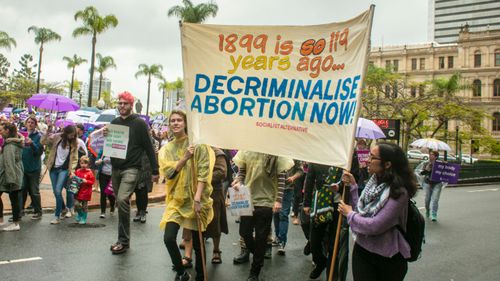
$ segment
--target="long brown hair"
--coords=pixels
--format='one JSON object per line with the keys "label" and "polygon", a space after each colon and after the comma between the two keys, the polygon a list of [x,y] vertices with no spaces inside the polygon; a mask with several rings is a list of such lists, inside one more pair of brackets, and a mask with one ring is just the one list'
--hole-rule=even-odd
{"label": "long brown hair", "polygon": [[[61,136],[62,142],[62,146],[65,150],[66,149],[68,144],[71,146],[69,147],[76,147],[77,145],[77,136],[76,127],[72,125],[67,125],[63,130],[63,132]],[[71,134],[75,135],[73,139],[68,139],[68,136]]]}
{"label": "long brown hair", "polygon": [[15,138],[17,135],[17,128],[15,124],[7,122],[0,124],[1,127],[2,125],[5,131],[5,129],[9,130],[9,133],[8,138]]}

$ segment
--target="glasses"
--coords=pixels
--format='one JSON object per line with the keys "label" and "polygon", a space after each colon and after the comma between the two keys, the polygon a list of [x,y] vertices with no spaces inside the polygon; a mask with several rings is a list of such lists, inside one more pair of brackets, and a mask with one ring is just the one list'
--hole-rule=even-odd
{"label": "glasses", "polygon": [[117,104],[121,106],[122,105],[127,105],[130,103],[124,102],[118,102]]}
{"label": "glasses", "polygon": [[369,160],[383,160],[379,157],[375,156],[371,154],[369,154]]}

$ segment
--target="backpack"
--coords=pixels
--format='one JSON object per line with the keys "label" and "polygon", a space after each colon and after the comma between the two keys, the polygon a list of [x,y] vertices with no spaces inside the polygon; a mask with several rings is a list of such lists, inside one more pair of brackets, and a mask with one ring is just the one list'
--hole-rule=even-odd
{"label": "backpack", "polygon": [[422,244],[425,243],[425,220],[423,216],[420,212],[414,200],[410,199],[408,202],[408,214],[406,226],[406,232],[404,232],[400,225],[397,226],[398,230],[402,233],[405,239],[408,243],[410,247],[410,257],[406,259],[409,263],[415,261],[420,258],[422,249]]}

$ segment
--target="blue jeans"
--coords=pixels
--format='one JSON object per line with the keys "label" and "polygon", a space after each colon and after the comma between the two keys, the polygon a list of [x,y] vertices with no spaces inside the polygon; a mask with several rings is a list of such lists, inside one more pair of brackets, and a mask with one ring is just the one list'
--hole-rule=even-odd
{"label": "blue jeans", "polygon": [[286,246],[289,221],[289,216],[293,201],[294,195],[294,189],[288,189],[284,191],[282,201],[282,208],[280,212],[274,214],[275,235],[280,243]]}
{"label": "blue jeans", "polygon": [[[50,172],[50,177],[54,194],[56,201],[56,205],[55,216],[59,218],[64,207],[64,201],[62,195],[62,190],[66,185],[68,178],[69,172],[67,169],[57,168],[53,168]],[[67,203],[67,208],[73,208],[73,194],[66,191]]]}
{"label": "blue jeans", "polygon": [[431,213],[432,216],[437,216],[437,210],[438,212],[440,194],[443,186],[443,184],[441,183],[432,184],[424,183],[423,186],[422,186],[425,192],[425,205],[426,211]]}

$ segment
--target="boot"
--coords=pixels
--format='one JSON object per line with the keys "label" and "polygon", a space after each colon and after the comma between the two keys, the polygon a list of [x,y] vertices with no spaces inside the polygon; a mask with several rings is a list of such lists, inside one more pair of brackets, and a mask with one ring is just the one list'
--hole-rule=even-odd
{"label": "boot", "polygon": [[85,212],[82,212],[81,217],[79,224],[83,225],[86,224],[87,218],[87,214],[89,213]]}
{"label": "boot", "polygon": [[75,217],[75,221],[79,223],[81,221],[82,217],[82,212],[81,210],[77,210],[77,213]]}
{"label": "boot", "polygon": [[241,253],[237,257],[233,258],[233,264],[241,264],[249,262],[249,256],[250,252],[249,250],[245,248],[241,248]]}

